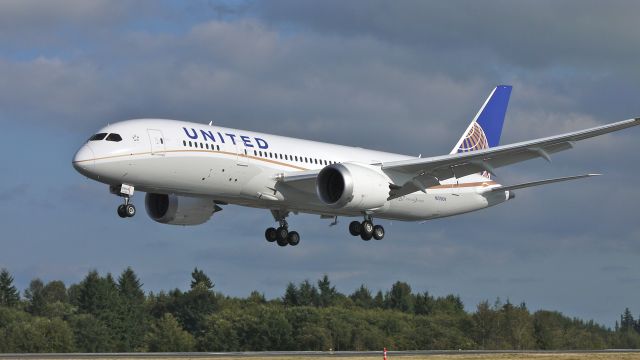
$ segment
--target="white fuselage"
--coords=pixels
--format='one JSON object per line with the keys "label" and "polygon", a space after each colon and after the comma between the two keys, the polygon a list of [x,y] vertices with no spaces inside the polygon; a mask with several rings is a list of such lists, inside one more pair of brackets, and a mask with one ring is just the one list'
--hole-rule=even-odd
{"label": "white fuselage", "polygon": [[[121,141],[88,141],[77,153],[73,163],[75,168],[87,177],[111,185],[129,184],[144,192],[210,198],[220,202],[267,209],[309,213],[331,216],[362,216],[362,211],[347,211],[326,206],[318,197],[314,187],[303,188],[291,187],[277,181],[279,175],[320,169],[332,163],[380,164],[391,161],[414,159],[410,156],[331,144],[182,121],[154,119],[141,119],[114,123],[102,129],[98,133],[119,134]],[[372,211],[370,215],[380,218],[402,220],[423,220],[469,212],[497,204],[508,200],[508,192],[486,192],[487,189],[499,185],[487,178],[478,174],[445,181],[436,186],[388,201],[385,205]]]}

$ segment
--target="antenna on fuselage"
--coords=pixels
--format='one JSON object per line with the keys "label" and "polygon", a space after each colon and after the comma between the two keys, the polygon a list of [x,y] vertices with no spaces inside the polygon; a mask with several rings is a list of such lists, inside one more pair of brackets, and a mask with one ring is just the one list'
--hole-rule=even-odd
{"label": "antenna on fuselage", "polygon": [[212,121],[210,121],[208,125],[211,126],[212,126]]}

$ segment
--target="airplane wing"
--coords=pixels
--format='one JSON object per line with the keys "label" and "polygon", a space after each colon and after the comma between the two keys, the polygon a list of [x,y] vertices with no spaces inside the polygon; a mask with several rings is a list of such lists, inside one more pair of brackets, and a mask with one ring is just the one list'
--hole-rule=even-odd
{"label": "airplane wing", "polygon": [[420,158],[382,163],[381,167],[384,172],[393,171],[415,176],[408,184],[412,186],[423,177],[432,177],[440,181],[455,177],[461,177],[480,172],[486,171],[493,174],[496,168],[540,157],[550,161],[550,154],[573,148],[573,142],[640,125],[640,118],[635,118],[575,132],[490,148],[480,150],[426,158]]}
{"label": "airplane wing", "polygon": [[490,192],[505,191],[509,191],[519,189],[549,184],[553,183],[579,179],[596,176],[600,176],[602,174],[585,174],[581,175],[565,177],[549,179],[530,182],[506,186],[502,186],[490,188]]}
{"label": "airplane wing", "polygon": [[[461,177],[484,171],[494,174],[494,169],[500,167],[540,157],[550,161],[550,155],[562,151],[572,148],[574,142],[635,126],[640,124],[640,118],[635,118],[579,131],[517,143],[468,152],[457,153],[441,156],[380,163],[382,171],[389,173],[395,172],[405,174],[404,178],[410,178],[403,184],[390,184],[391,191],[389,199],[422,190],[438,184],[444,180],[455,177]],[[281,184],[301,191],[311,193],[315,192],[315,181],[320,169],[299,172],[283,173],[276,176],[276,181]],[[560,180],[556,179],[545,180],[538,182],[516,185],[520,188],[573,179],[573,177]],[[499,187],[495,190],[510,190],[505,187]]]}

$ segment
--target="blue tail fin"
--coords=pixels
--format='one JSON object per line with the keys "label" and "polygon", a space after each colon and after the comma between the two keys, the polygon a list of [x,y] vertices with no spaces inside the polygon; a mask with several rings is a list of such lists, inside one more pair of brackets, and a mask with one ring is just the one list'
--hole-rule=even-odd
{"label": "blue tail fin", "polygon": [[498,85],[491,93],[467,129],[451,152],[451,154],[465,152],[494,147],[499,145],[502,129],[512,87],[507,85]]}

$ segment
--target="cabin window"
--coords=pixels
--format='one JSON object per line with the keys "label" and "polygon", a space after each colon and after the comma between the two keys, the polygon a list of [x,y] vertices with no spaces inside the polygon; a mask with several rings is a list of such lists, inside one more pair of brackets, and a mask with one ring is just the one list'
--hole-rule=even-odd
{"label": "cabin window", "polygon": [[254,150],[254,156],[257,156],[257,152],[258,151]]}
{"label": "cabin window", "polygon": [[220,150],[220,146],[218,145],[216,145],[217,150],[219,151]]}
{"label": "cabin window", "polygon": [[186,140],[183,140],[183,146],[186,146]]}
{"label": "cabin window", "polygon": [[207,143],[205,143],[205,147],[208,151],[209,147],[209,144]]}
{"label": "cabin window", "polygon": [[193,142],[189,141],[189,147],[192,147],[192,143]]}

